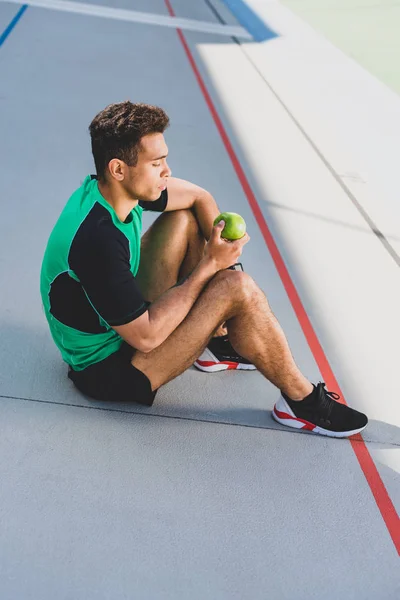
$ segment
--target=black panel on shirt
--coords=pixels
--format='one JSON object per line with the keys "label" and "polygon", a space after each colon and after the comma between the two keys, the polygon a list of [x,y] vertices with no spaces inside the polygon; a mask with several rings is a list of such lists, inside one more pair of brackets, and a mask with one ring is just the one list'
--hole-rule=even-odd
{"label": "black panel on shirt", "polygon": [[50,312],[57,320],[70,327],[86,333],[101,333],[108,330],[100,324],[98,315],[90,304],[80,283],[70,277],[68,273],[64,272],[59,275],[51,284],[49,296],[50,302]]}
{"label": "black panel on shirt", "polygon": [[[108,324],[113,326],[125,324],[141,316],[148,309],[148,303],[144,301],[143,297],[130,269],[130,254],[128,238],[113,224],[110,213],[100,204],[96,203],[80,226],[73,240],[70,250],[68,260],[70,267],[80,280],[88,305],[92,304],[94,308]],[[82,323],[84,316],[82,311],[79,317]]]}

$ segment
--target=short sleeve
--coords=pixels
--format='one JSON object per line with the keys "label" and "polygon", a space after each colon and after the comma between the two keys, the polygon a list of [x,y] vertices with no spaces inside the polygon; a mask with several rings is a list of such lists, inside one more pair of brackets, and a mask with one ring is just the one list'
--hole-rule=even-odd
{"label": "short sleeve", "polygon": [[162,212],[166,209],[168,201],[168,194],[167,189],[162,191],[160,198],[155,201],[139,201],[139,206],[141,206],[144,211],[149,211]]}
{"label": "short sleeve", "polygon": [[103,320],[111,326],[116,326],[128,323],[145,313],[149,304],[144,299],[130,268],[129,242],[124,234],[109,221],[104,223],[93,232],[79,230],[72,244],[69,256],[69,265],[78,278],[90,303]]}

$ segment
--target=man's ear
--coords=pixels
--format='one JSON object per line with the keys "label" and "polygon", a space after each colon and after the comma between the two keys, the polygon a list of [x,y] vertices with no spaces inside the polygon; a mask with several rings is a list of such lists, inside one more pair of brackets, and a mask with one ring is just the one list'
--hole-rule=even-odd
{"label": "man's ear", "polygon": [[126,166],[124,162],[119,159],[116,159],[116,158],[111,160],[108,164],[108,169],[110,176],[114,179],[118,181],[123,181],[125,177]]}

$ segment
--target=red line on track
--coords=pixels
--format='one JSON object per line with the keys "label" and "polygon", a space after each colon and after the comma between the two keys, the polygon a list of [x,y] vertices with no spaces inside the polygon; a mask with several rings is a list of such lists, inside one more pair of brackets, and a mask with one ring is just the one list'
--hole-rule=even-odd
{"label": "red line on track", "polygon": [[[283,259],[275,242],[252,190],[210,96],[184,36],[181,30],[177,28],[177,32],[193,71],[226,149],[263,236],[302,329],[306,339],[328,389],[337,391],[346,403],[337,381],[300,299]],[[384,521],[395,546],[400,556],[400,519],[392,502],[365,443],[359,434],[350,439],[351,444]],[[176,16],[169,0],[164,0],[168,9],[170,16]]]}

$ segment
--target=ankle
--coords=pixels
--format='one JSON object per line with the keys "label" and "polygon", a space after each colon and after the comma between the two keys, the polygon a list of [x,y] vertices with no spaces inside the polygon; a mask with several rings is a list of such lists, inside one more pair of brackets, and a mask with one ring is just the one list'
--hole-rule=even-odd
{"label": "ankle", "polygon": [[312,393],[315,387],[310,382],[306,381],[304,385],[298,386],[291,386],[288,388],[282,390],[289,399],[296,402],[301,401]]}

